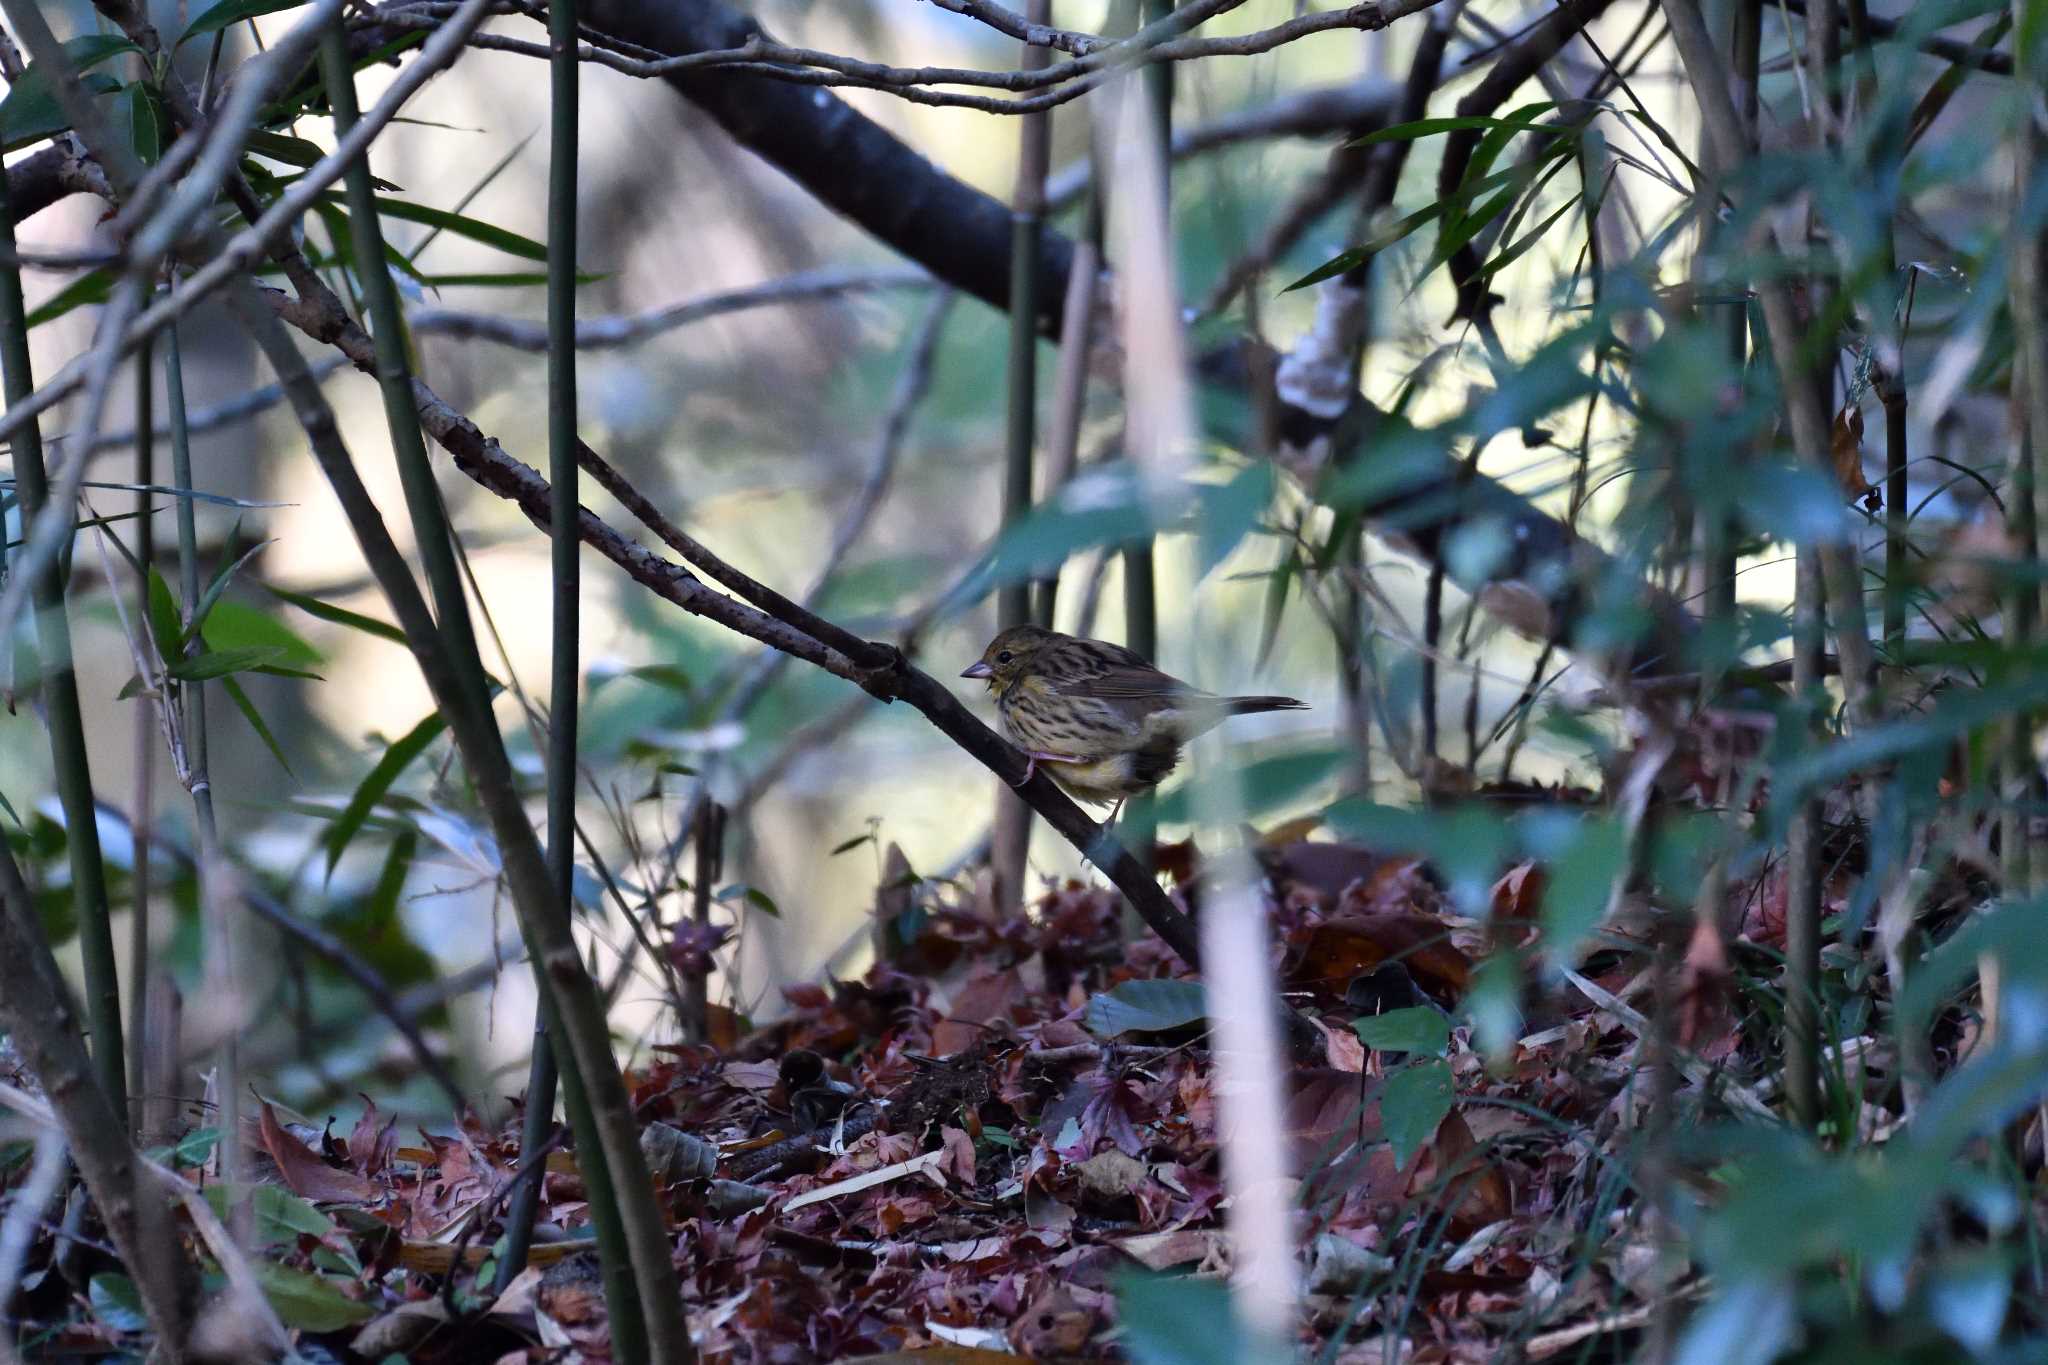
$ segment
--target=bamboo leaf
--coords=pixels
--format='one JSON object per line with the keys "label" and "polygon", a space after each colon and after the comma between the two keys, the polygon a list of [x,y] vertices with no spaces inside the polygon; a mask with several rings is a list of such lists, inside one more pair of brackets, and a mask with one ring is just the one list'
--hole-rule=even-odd
{"label": "bamboo leaf", "polygon": [[307,0],[220,0],[215,5],[196,16],[178,40],[178,47],[194,38],[215,33],[242,21],[300,7]]}
{"label": "bamboo leaf", "polygon": [[[383,216],[422,224],[479,242],[520,258],[540,262],[546,262],[547,252],[544,245],[524,236],[464,215],[419,204],[389,196],[379,195],[376,200],[378,211]],[[345,203],[339,191],[323,196],[321,202],[340,207]]]}
{"label": "bamboo leaf", "polygon": [[440,712],[436,712],[426,717],[390,746],[358,786],[323,840],[327,853],[327,876],[331,876],[341,856],[359,831],[372,810],[402,773],[446,728],[446,719]]}
{"label": "bamboo leaf", "polygon": [[[65,131],[70,126],[40,64],[31,62],[0,102],[0,142],[10,151]],[[62,44],[73,70],[84,74],[81,83],[87,96],[96,97],[122,89],[120,81],[91,69],[123,53],[138,50],[125,37],[111,34],[85,34]]]}
{"label": "bamboo leaf", "polygon": [[403,646],[407,638],[399,627],[322,601],[312,596],[264,584],[265,590],[274,596],[318,618]]}
{"label": "bamboo leaf", "polygon": [[225,691],[257,735],[288,776],[296,776],[278,740],[236,678],[229,676],[221,680]]}

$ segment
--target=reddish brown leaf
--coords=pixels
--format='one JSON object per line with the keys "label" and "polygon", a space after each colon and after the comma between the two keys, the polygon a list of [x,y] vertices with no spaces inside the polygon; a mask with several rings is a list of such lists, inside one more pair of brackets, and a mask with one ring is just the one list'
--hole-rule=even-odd
{"label": "reddish brown leaf", "polygon": [[356,1171],[367,1177],[377,1176],[388,1168],[397,1148],[395,1132],[397,1119],[395,1115],[379,1125],[379,1112],[374,1100],[363,1094],[366,1108],[352,1130],[347,1144],[350,1163]]}
{"label": "reddish brown leaf", "polygon": [[1852,498],[1875,496],[1875,490],[1863,474],[1861,445],[1864,423],[1860,407],[1851,405],[1843,408],[1834,419],[1830,442],[1830,456],[1835,477],[1847,495]]}
{"label": "reddish brown leaf", "polygon": [[1288,984],[1340,992],[1351,980],[1394,958],[1402,960],[1420,985],[1455,996],[1463,993],[1469,981],[1471,960],[1448,940],[1446,926],[1432,917],[1413,913],[1381,912],[1333,916],[1313,928],[1287,975]]}
{"label": "reddish brown leaf", "polygon": [[382,1192],[377,1184],[353,1172],[328,1166],[302,1142],[280,1125],[270,1104],[266,1102],[261,1105],[259,1120],[262,1145],[278,1166],[283,1182],[292,1192],[315,1202],[370,1203],[380,1198]]}

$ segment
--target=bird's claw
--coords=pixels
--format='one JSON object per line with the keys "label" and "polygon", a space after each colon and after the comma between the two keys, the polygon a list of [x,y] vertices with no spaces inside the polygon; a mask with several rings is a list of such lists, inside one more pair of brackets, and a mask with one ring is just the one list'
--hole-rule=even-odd
{"label": "bird's claw", "polygon": [[1041,762],[1081,762],[1077,756],[1030,750],[1024,750],[1027,761],[1027,767],[1021,780],[1015,785],[1019,787],[1029,784],[1037,770],[1037,765]]}

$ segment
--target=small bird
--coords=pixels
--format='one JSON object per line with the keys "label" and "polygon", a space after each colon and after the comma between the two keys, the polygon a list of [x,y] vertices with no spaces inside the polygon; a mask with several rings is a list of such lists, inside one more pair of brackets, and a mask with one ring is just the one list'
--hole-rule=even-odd
{"label": "small bird", "polygon": [[987,681],[1006,734],[1028,757],[1026,782],[1040,765],[1070,794],[1085,801],[1114,804],[1111,821],[1127,799],[1155,788],[1174,770],[1184,745],[1233,715],[1306,708],[1306,703],[1283,695],[1223,697],[1201,691],[1147,664],[1142,657],[1121,646],[1026,625],[1001,631],[961,677]]}

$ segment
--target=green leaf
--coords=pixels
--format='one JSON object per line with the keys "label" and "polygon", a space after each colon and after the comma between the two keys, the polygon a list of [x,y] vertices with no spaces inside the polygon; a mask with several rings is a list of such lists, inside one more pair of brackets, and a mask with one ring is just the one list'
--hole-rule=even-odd
{"label": "green leaf", "polygon": [[224,650],[207,650],[190,657],[169,662],[166,671],[170,677],[187,682],[202,682],[240,672],[259,671],[275,675],[317,679],[319,675],[289,666],[290,653],[276,647],[261,646]]}
{"label": "green leaf", "polygon": [[169,663],[182,654],[183,626],[182,615],[175,594],[162,574],[154,565],[149,568],[148,601],[149,626],[158,649]]}
{"label": "green leaf", "polygon": [[164,109],[156,93],[144,84],[136,83],[126,87],[123,97],[132,147],[138,159],[147,165],[154,165],[161,157],[167,120]]}
{"label": "green leaf", "polygon": [[832,848],[828,853],[828,857],[835,857],[867,844],[875,842],[875,835],[871,832],[844,841]]}
{"label": "green leaf", "polygon": [[[217,1217],[228,1221],[231,1206],[247,1202],[252,1212],[255,1229],[263,1246],[295,1243],[301,1234],[323,1239],[338,1230],[334,1221],[305,1200],[280,1186],[262,1183],[233,1186],[217,1182],[205,1187],[204,1196]],[[229,1197],[235,1190],[247,1190],[247,1199]]]}
{"label": "green leaf", "polygon": [[[244,142],[245,150],[270,160],[306,169],[318,164],[328,154],[320,145],[307,139],[266,131],[258,130],[249,134]],[[403,187],[374,176],[373,181],[377,189],[396,192]]]}
{"label": "green leaf", "polygon": [[1090,999],[1085,1016],[1086,1027],[1098,1036],[1111,1037],[1128,1032],[1165,1032],[1201,1021],[1207,1012],[1203,988],[1198,982],[1158,979],[1128,981],[1107,992],[1098,993]]}
{"label": "green leaf", "polygon": [[120,1333],[139,1333],[147,1330],[149,1325],[136,1286],[128,1276],[116,1273],[103,1273],[92,1277],[89,1286],[89,1300],[95,1317],[102,1325]]}
{"label": "green leaf", "polygon": [[[1381,129],[1353,140],[1348,146],[1361,146],[1384,142],[1413,140],[1446,132],[1505,128],[1514,131],[1555,131],[1541,122],[1529,118],[1506,117],[1462,116],[1426,118]],[[1546,108],[1550,105],[1537,105],[1533,108]]]}
{"label": "green leaf", "polygon": [[318,1333],[338,1331],[365,1321],[376,1313],[371,1305],[352,1299],[341,1291],[339,1280],[266,1262],[257,1262],[253,1268],[266,1298],[286,1326],[302,1331]]}
{"label": "green leaf", "polygon": [[323,840],[328,851],[327,874],[330,878],[342,854],[362,827],[370,812],[401,774],[445,729],[446,721],[442,713],[434,712],[418,723],[404,736],[392,743],[359,785]]}
{"label": "green leaf", "polygon": [[1207,577],[1258,524],[1259,518],[1272,501],[1276,484],[1272,463],[1261,460],[1249,464],[1224,485],[1196,485],[1197,577]]}
{"label": "green leaf", "polygon": [[396,836],[392,841],[377,883],[363,908],[363,927],[369,936],[380,937],[395,930],[402,932],[398,913],[401,895],[417,852],[418,836],[409,830]]}
{"label": "green leaf", "polygon": [[1564,848],[1548,860],[1548,874],[1540,904],[1546,951],[1559,966],[1575,964],[1581,943],[1599,924],[1606,911],[1614,883],[1627,853],[1626,833],[1619,821],[1608,816],[1583,819]]}
{"label": "green leaf", "polygon": [[[548,260],[546,247],[533,239],[470,217],[392,197],[379,195],[376,200],[377,209],[382,216],[419,223],[479,242],[519,258],[541,262]],[[324,195],[321,202],[338,207],[345,206],[339,191]],[[411,269],[411,262],[406,260],[403,267]]]}
{"label": "green leaf", "polygon": [[1571,199],[1561,205],[1533,229],[1488,260],[1480,271],[1478,277],[1482,282],[1490,279],[1518,259],[1542,239],[1561,218],[1581,206],[1581,200]]}
{"label": "green leaf", "polygon": [[236,23],[249,19],[300,7],[307,0],[221,0],[195,17],[177,42],[179,46],[194,38],[218,32]]}
{"label": "green leaf", "polygon": [[1529,164],[1494,173],[1398,221],[1370,237],[1365,243],[1349,249],[1289,285],[1282,292],[1297,290],[1347,272],[1371,257],[1403,240],[1417,230],[1457,210],[1478,196],[1517,182],[1526,183],[1526,177],[1534,174],[1549,160],[1570,153],[1569,144],[1561,150],[1554,144]]}
{"label": "green leaf", "polygon": [[175,1165],[183,1167],[195,1167],[204,1164],[211,1156],[221,1137],[222,1129],[216,1125],[196,1129],[180,1138],[178,1142],[168,1150]]}
{"label": "green leaf", "polygon": [[274,596],[320,619],[344,626],[378,638],[402,645],[406,645],[406,637],[402,629],[394,625],[327,603],[308,595],[274,587],[266,584],[264,588]]}
{"label": "green leaf", "polygon": [[295,774],[278,740],[238,680],[231,676],[222,679],[223,687],[244,718],[289,777]]}
{"label": "green leaf", "polygon": [[113,288],[119,277],[116,271],[108,267],[98,267],[80,276],[27,315],[27,327],[33,328],[62,316],[77,308],[105,304],[111,297]]}
{"label": "green leaf", "polygon": [[1353,1021],[1353,1030],[1365,1045],[1379,1051],[1415,1052],[1441,1056],[1447,1052],[1449,1044],[1449,1022],[1439,1010],[1426,1006],[1417,1006],[1389,1011],[1379,1015],[1360,1018]]}
{"label": "green leaf", "polygon": [[[1324,743],[1262,755],[1236,768],[1235,780],[1247,816],[1260,816],[1292,803],[1330,779],[1345,761],[1348,751]],[[1161,824],[1191,823],[1202,815],[1189,779],[1158,799],[1154,818]]]}
{"label": "green leaf", "polygon": [[[0,142],[10,151],[62,132],[70,126],[40,64],[31,62],[0,101]],[[90,73],[90,69],[126,52],[139,51],[132,42],[117,34],[87,34],[68,40],[62,46],[73,70],[84,74],[80,82],[88,96],[94,98],[119,90],[122,83],[103,73]]]}
{"label": "green leaf", "polygon": [[723,904],[741,901],[777,919],[781,919],[781,913],[774,900],[756,886],[740,883],[734,883],[718,890],[711,899]]}
{"label": "green leaf", "polygon": [[1161,1275],[1127,1269],[1114,1277],[1126,1351],[1133,1365],[1237,1365],[1260,1357],[1249,1348],[1233,1315],[1229,1285],[1221,1279]]}
{"label": "green leaf", "polygon": [[200,636],[209,649],[237,649],[264,648],[277,651],[285,663],[294,668],[310,668],[325,662],[321,652],[274,617],[261,610],[233,600],[218,600],[213,603],[200,624]]}
{"label": "green leaf", "polygon": [[1440,1061],[1406,1067],[1388,1080],[1379,1098],[1382,1130],[1390,1144],[1397,1172],[1433,1135],[1453,1105],[1453,1082],[1449,1065]]}
{"label": "green leaf", "polygon": [[[545,272],[456,272],[423,274],[417,277],[436,288],[451,287],[503,288],[516,287],[536,287],[548,283]],[[580,286],[613,278],[610,272],[577,271],[574,277],[574,282]]]}
{"label": "green leaf", "polygon": [[[245,644],[254,642],[245,640],[216,640],[204,630],[210,615],[236,573],[269,542],[261,542],[232,559],[218,572],[201,597],[186,631],[185,640],[188,644],[195,632],[212,644]],[[318,655],[307,647],[312,662],[318,662]],[[273,638],[263,643],[282,643]],[[290,642],[297,643],[296,637],[289,637]]]}

